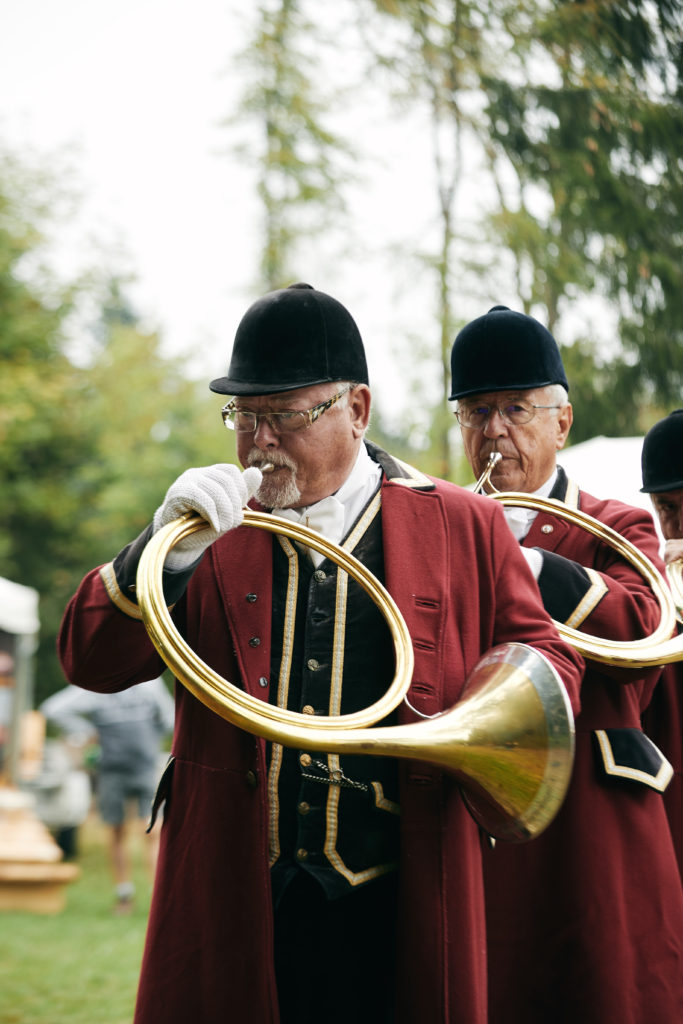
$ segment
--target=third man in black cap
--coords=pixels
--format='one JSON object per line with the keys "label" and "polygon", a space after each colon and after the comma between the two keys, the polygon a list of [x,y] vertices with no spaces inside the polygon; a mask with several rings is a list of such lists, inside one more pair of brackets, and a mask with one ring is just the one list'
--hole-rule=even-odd
{"label": "third man in black cap", "polygon": [[[641,453],[642,491],[650,495],[664,541],[663,556],[666,563],[680,573],[683,556],[683,409],[676,409],[655,424],[645,436]],[[683,880],[683,666],[678,662],[666,666],[651,702],[643,715],[643,727],[646,734],[656,742],[672,764],[674,775],[664,795],[665,804],[678,860],[680,873]]]}

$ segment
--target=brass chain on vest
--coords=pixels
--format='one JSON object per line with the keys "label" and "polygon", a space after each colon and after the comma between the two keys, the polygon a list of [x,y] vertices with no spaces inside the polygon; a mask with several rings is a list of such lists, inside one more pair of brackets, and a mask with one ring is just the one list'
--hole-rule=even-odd
{"label": "brass chain on vest", "polygon": [[365,792],[369,791],[369,785],[347,778],[341,768],[330,769],[328,765],[323,762],[316,759],[311,759],[311,765],[326,774],[325,778],[302,771],[301,776],[307,780],[329,785],[357,789]]}

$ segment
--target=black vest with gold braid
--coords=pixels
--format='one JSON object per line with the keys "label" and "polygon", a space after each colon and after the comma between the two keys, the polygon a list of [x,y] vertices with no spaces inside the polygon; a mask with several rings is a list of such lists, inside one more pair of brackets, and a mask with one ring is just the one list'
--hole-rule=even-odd
{"label": "black vest with gold braid", "polygon": [[[329,898],[336,898],[396,868],[398,857],[398,770],[394,759],[351,755],[337,755],[288,749],[269,743],[270,858],[275,901],[298,870],[306,870],[320,882]],[[272,700],[280,706],[311,715],[347,714],[373,704],[387,689],[394,672],[393,643],[383,616],[363,589],[327,558],[316,569],[307,553],[289,539],[278,536],[274,543],[273,616],[271,663]],[[375,494],[342,544],[383,581],[383,552],[379,493]]]}

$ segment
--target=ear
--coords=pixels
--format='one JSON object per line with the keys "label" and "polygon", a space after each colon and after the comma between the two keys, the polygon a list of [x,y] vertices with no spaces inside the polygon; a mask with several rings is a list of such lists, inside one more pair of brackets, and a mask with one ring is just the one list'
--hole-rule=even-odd
{"label": "ear", "polygon": [[565,445],[573,420],[573,409],[570,402],[559,411],[557,418],[556,450],[561,450]]}
{"label": "ear", "polygon": [[364,384],[358,384],[349,394],[348,406],[354,437],[362,437],[369,423],[371,403],[371,393],[369,387]]}

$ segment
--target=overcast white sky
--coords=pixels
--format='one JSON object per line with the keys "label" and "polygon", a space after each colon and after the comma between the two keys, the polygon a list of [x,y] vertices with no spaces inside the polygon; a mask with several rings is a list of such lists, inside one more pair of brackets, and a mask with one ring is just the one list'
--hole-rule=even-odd
{"label": "overcast white sky", "polygon": [[[89,0],[0,0],[0,137],[13,151],[38,156],[68,149],[73,178],[69,183],[82,193],[81,216],[63,229],[58,246],[63,267],[88,266],[102,246],[139,278],[133,297],[140,312],[159,328],[169,352],[202,349],[208,377],[224,371],[237,321],[259,292],[257,281],[259,213],[249,173],[229,151],[231,137],[223,122],[234,111],[242,85],[233,56],[244,45],[245,4],[229,0]],[[413,370],[409,359],[400,367],[389,355],[395,338],[433,324],[433,297],[426,281],[416,283],[412,266],[387,261],[384,252],[393,240],[414,237],[418,246],[429,223],[431,157],[408,119],[390,118],[370,100],[340,127],[351,128],[369,156],[362,170],[370,175],[353,193],[353,222],[359,244],[356,257],[341,264],[318,248],[300,267],[298,276],[343,300],[358,321],[368,349],[371,378],[388,402]],[[343,52],[334,73],[343,72]]]}
{"label": "overcast white sky", "polygon": [[139,278],[138,300],[142,310],[158,323],[173,348],[193,342],[199,333],[223,335],[229,326],[231,296],[248,282],[250,251],[249,201],[237,167],[225,157],[226,139],[221,124],[236,96],[228,72],[236,25],[225,0],[202,0],[192,5],[176,0],[24,0],[19,4],[2,0],[5,15],[0,33],[0,131],[11,147],[20,152],[27,146],[45,154],[68,146],[76,175],[73,184],[83,192],[82,217],[63,247],[63,257],[88,265],[95,245],[128,254],[128,266]]}

